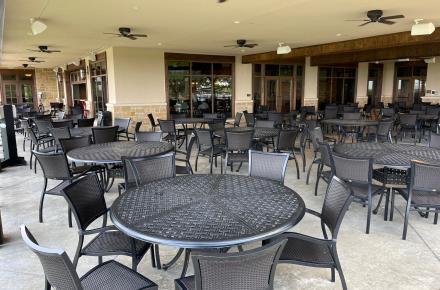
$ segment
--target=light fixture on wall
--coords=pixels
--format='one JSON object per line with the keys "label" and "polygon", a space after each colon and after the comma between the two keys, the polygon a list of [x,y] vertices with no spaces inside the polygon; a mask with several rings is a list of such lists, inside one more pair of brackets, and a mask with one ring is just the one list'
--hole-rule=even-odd
{"label": "light fixture on wall", "polygon": [[47,29],[47,25],[43,22],[40,20],[34,18],[30,18],[31,28],[32,34],[35,35],[39,34],[43,32]]}
{"label": "light fixture on wall", "polygon": [[416,23],[412,25],[411,34],[413,36],[425,35],[429,35],[433,33],[435,31],[435,27],[433,23],[432,22],[426,23],[419,23],[425,19],[416,19],[413,21]]}
{"label": "light fixture on wall", "polygon": [[282,42],[280,43],[279,44],[279,45],[277,49],[277,54],[287,54],[291,52],[291,50],[290,46],[286,45]]}

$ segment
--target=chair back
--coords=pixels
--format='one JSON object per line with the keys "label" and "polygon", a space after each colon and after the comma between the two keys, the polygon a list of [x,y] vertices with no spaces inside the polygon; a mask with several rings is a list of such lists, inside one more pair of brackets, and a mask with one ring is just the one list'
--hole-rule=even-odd
{"label": "chair back", "polygon": [[124,132],[127,132],[128,130],[131,119],[132,118],[115,118],[114,121],[114,126],[125,129],[124,130]]}
{"label": "chair back", "polygon": [[254,177],[260,177],[280,182],[282,184],[284,184],[284,179],[287,165],[289,158],[289,153],[273,153],[249,150],[249,168],[248,175]]}
{"label": "chair back", "polygon": [[161,141],[161,137],[162,133],[160,132],[138,132],[136,133],[135,134],[135,140],[138,142],[149,142],[154,141],[158,142]]}
{"label": "chair back", "polygon": [[33,153],[37,159],[43,171],[44,177],[47,179],[64,180],[68,180],[72,178],[68,163],[64,154],[65,153],[44,153],[33,151]]}
{"label": "chair back", "polygon": [[70,131],[68,127],[61,127],[59,128],[51,128],[50,130],[51,134],[53,137],[57,146],[61,146],[59,139],[66,139],[71,138],[71,136]]}
{"label": "chair back", "polygon": [[255,123],[255,127],[264,128],[274,128],[275,126],[275,122],[271,120],[256,120]]}
{"label": "chair back", "polygon": [[94,125],[95,118],[89,118],[85,119],[78,119],[78,127],[93,127]]}
{"label": "chair back", "polygon": [[158,122],[159,122],[160,129],[162,133],[170,134],[175,136],[176,134],[175,120],[160,120],[159,118]]}
{"label": "chair back", "polygon": [[433,133],[430,134],[429,147],[431,148],[440,149],[440,135]]}
{"label": "chair back", "polygon": [[153,116],[150,112],[148,115],[147,113],[147,116],[150,122],[151,127],[154,128],[156,125],[157,127],[157,125]]}
{"label": "chair back", "polygon": [[409,114],[421,115],[426,114],[426,112],[421,110],[413,110],[415,109],[411,110],[410,109]]}
{"label": "chair back", "polygon": [[279,131],[279,132],[277,140],[276,145],[277,150],[294,150],[295,142],[299,132],[298,129],[291,129],[285,130],[287,129],[283,129]]}
{"label": "chair back", "polygon": [[206,119],[215,119],[219,118],[219,114],[215,113],[203,113],[203,118]]}
{"label": "chair back", "polygon": [[97,116],[97,126],[103,126],[103,113],[102,111],[98,111]]}
{"label": "chair back", "polygon": [[406,126],[415,126],[417,121],[417,115],[413,114],[400,114],[399,117],[400,124]]}
{"label": "chair back", "polygon": [[281,240],[279,239],[262,247],[238,253],[196,253],[192,255],[195,277],[195,290],[239,289],[243,290],[248,289],[273,289],[275,273],[279,258],[286,243],[286,239]]}
{"label": "chair back", "polygon": [[197,138],[197,142],[199,151],[208,149],[213,148],[214,144],[213,143],[213,131],[209,129],[195,129],[195,133]]}
{"label": "chair back", "polygon": [[107,213],[107,208],[104,196],[104,191],[98,178],[95,172],[92,174],[88,174],[72,183],[63,189],[62,191],[76,220],[78,227],[82,230],[86,230],[89,225],[101,216]]}
{"label": "chair back", "polygon": [[316,126],[317,128],[317,121],[312,119],[313,120],[303,120],[303,123],[306,128],[310,129],[310,130],[315,128]]}
{"label": "chair back", "polygon": [[290,115],[289,120],[291,128],[292,127],[296,127],[297,125],[297,118],[298,114],[295,110],[294,112],[291,112]]}
{"label": "chair back", "polygon": [[34,119],[34,124],[35,122],[38,132],[38,134],[46,134],[50,133],[50,129],[54,126],[52,126],[52,122],[50,120],[38,119]]}
{"label": "chair back", "polygon": [[414,190],[429,192],[437,192],[440,196],[440,165],[435,165],[429,164],[417,161],[411,161],[411,170],[410,189],[411,193]]}
{"label": "chair back", "polygon": [[361,113],[355,112],[344,112],[343,115],[343,119],[346,120],[360,120],[361,118]]}
{"label": "chair back", "polygon": [[254,127],[255,121],[255,119],[254,114],[246,112],[243,112],[244,114],[247,127]]}
{"label": "chair back", "polygon": [[395,112],[393,108],[381,108],[380,113],[380,117],[383,118],[393,118],[395,114]]}
{"label": "chair back", "polygon": [[436,107],[428,106],[426,109],[426,114],[433,115],[434,115],[438,116],[440,112],[440,107]]}
{"label": "chair back", "polygon": [[167,154],[149,157],[123,157],[133,170],[136,180],[137,186],[150,182],[161,179],[175,177],[175,152],[167,153]]}
{"label": "chair back", "polygon": [[322,131],[321,127],[315,127],[314,129],[310,128],[308,129],[310,138],[312,142],[312,145],[315,153],[319,151],[319,142],[323,142],[324,140],[323,132]]}
{"label": "chair back", "polygon": [[215,119],[217,120],[212,120],[212,122],[209,122],[208,125],[209,129],[219,135],[223,137],[224,137],[225,123],[223,119]]}
{"label": "chair back", "polygon": [[329,144],[327,143],[322,142],[318,142],[318,150],[319,150],[322,162],[324,165],[330,168],[332,177],[334,174],[335,176],[335,167],[333,157],[332,150]]}
{"label": "chair back", "polygon": [[321,213],[321,222],[325,224],[330,230],[332,235],[332,239],[336,239],[338,234],[339,228],[345,214],[349,206],[353,199],[350,188],[345,184],[342,180],[335,176],[333,176],[327,188],[323,205]]}
{"label": "chair back", "polygon": [[117,141],[117,138],[118,126],[114,126],[110,127],[92,127],[92,132],[94,144],[99,144],[104,143],[113,142]]}
{"label": "chair back", "polygon": [[227,150],[232,151],[246,151],[250,149],[252,145],[252,141],[254,133],[253,129],[248,131],[235,132],[233,131],[226,131],[226,146]]}
{"label": "chair back", "polygon": [[131,166],[128,161],[127,158],[123,157],[122,160],[123,170],[124,178],[125,190],[126,190],[132,187],[135,187],[137,183],[136,182],[136,177],[132,167]]}
{"label": "chair back", "polygon": [[63,289],[82,290],[83,288],[77,273],[71,261],[65,251],[61,249],[48,248],[40,246],[32,234],[25,225],[21,225],[20,228],[21,236],[24,242],[29,249],[36,254],[39,259],[44,271],[45,277],[52,287],[59,289]]}
{"label": "chair back", "polygon": [[336,119],[337,117],[338,111],[338,107],[336,106],[326,106],[324,112],[324,118],[327,119]]}
{"label": "chair back", "polygon": [[378,125],[376,134],[379,136],[388,136],[393,127],[394,121],[391,119],[383,119],[379,121],[379,125]]}
{"label": "chair back", "polygon": [[30,138],[33,143],[36,144],[38,143],[38,139],[35,132],[36,128],[32,127],[29,127],[26,129],[27,133],[27,134]]}
{"label": "chair back", "polygon": [[60,138],[59,141],[63,151],[65,155],[66,154],[70,151],[74,149],[83,147],[91,145],[91,141],[89,136],[82,136],[80,137],[73,137],[66,139],[64,139]]}
{"label": "chair back", "polygon": [[135,133],[139,132],[142,125],[142,121],[139,121],[135,123],[134,133],[135,131]]}
{"label": "chair back", "polygon": [[65,111],[58,111],[58,120],[63,120],[65,116]]}
{"label": "chair back", "polygon": [[346,157],[339,155],[333,154],[333,158],[335,166],[335,175],[346,182],[350,182],[362,184],[371,184],[372,180],[372,174],[373,158],[352,158]]}
{"label": "chair back", "polygon": [[268,112],[268,120],[274,122],[274,126],[281,126],[283,122],[283,113],[277,112]]}
{"label": "chair back", "polygon": [[234,127],[239,127],[241,121],[242,115],[242,113],[241,112],[237,112],[235,116],[234,123]]}
{"label": "chair back", "polygon": [[56,121],[57,122],[52,122],[52,127],[57,128],[67,127],[68,128],[73,128],[74,126],[73,120],[69,120],[67,118],[66,120]]}
{"label": "chair back", "polygon": [[70,115],[65,116],[69,119],[77,122],[78,120],[83,118],[83,114],[82,113],[78,114],[76,114],[72,112],[72,114]]}

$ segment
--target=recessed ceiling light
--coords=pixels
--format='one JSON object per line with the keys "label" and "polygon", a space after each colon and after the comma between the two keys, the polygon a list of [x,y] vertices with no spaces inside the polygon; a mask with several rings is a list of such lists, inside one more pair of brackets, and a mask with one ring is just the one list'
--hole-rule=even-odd
{"label": "recessed ceiling light", "polygon": [[341,33],[337,33],[336,36],[339,37],[343,35]]}
{"label": "recessed ceiling light", "polygon": [[162,46],[162,43],[160,42],[156,44],[159,46]]}
{"label": "recessed ceiling light", "polygon": [[240,24],[240,21],[237,20],[232,23],[236,24]]}
{"label": "recessed ceiling light", "polygon": [[245,52],[245,49],[242,49],[239,51],[244,52]]}
{"label": "recessed ceiling light", "polygon": [[133,8],[132,9],[137,11],[138,9],[139,11],[139,7],[136,5],[131,7]]}

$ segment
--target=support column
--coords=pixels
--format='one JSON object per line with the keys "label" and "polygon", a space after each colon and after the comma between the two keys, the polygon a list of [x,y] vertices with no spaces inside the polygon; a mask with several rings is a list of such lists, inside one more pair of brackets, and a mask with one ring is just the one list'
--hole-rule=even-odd
{"label": "support column", "polygon": [[252,64],[242,64],[242,56],[235,56],[235,95],[234,93],[235,100],[235,112],[241,112],[245,110],[249,112],[253,112],[252,86]]}
{"label": "support column", "polygon": [[367,89],[368,79],[368,73],[369,63],[367,62],[360,62],[362,63],[358,63],[357,78],[357,85],[356,98],[355,102],[357,102],[359,107],[361,108],[366,104],[368,103]]}
{"label": "support column", "polygon": [[387,61],[385,62],[384,63],[383,70],[382,91],[381,101],[383,102],[385,106],[389,103],[393,102],[394,80],[395,61]]}
{"label": "support column", "polygon": [[302,106],[314,106],[317,110],[318,104],[318,67],[316,66],[311,66],[310,63],[310,57],[306,57],[305,65],[304,90],[304,97],[302,101]]}
{"label": "support column", "polygon": [[425,95],[421,98],[423,102],[434,104],[440,104],[440,57],[439,56],[435,57],[435,61],[437,61],[437,63],[428,63],[427,72],[426,82],[425,87]]}

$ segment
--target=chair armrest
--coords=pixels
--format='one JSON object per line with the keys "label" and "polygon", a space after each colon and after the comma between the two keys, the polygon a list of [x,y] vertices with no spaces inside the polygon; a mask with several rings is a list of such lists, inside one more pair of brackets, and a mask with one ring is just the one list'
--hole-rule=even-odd
{"label": "chair armrest", "polygon": [[305,241],[312,242],[317,244],[321,244],[328,245],[332,244],[336,242],[335,240],[323,239],[310,236],[294,232],[284,232],[280,237],[284,239],[287,238],[293,238]]}
{"label": "chair armrest", "polygon": [[308,208],[307,209],[306,207],[305,212],[315,216],[319,218],[321,218],[321,214],[316,211],[312,210]]}
{"label": "chair armrest", "polygon": [[102,228],[97,228],[89,230],[79,231],[84,235],[97,234],[108,231],[113,230],[117,230],[117,228],[115,226],[111,225],[110,226],[100,227]]}

